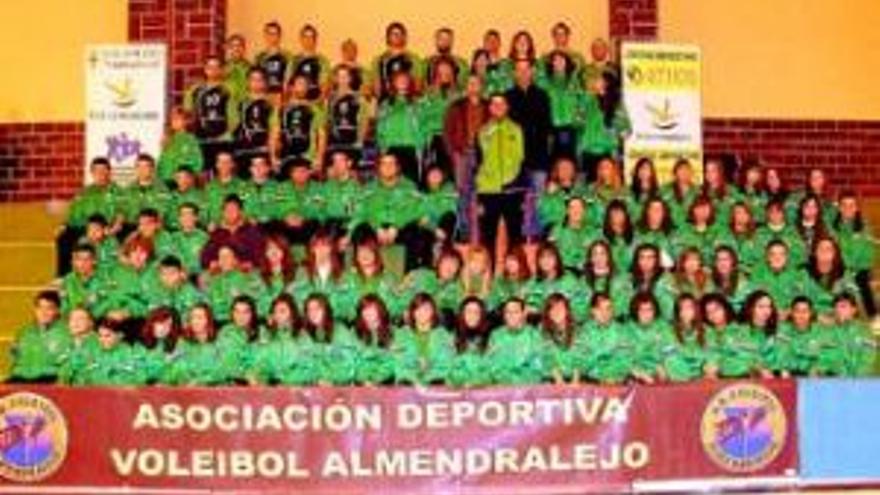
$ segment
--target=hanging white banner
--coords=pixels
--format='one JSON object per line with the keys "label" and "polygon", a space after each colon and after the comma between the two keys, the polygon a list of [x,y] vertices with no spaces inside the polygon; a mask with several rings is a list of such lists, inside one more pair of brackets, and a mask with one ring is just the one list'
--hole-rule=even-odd
{"label": "hanging white banner", "polygon": [[[166,96],[167,50],[165,44],[120,44],[116,45],[92,45],[86,48],[86,162],[97,156],[106,156],[112,163],[114,180],[126,184],[132,178],[135,159],[139,153],[149,153],[155,157],[159,154],[166,121]],[[86,172],[86,181],[91,180]]]}
{"label": "hanging white banner", "polygon": [[625,102],[631,121],[632,131],[625,143],[625,169],[627,178],[631,177],[631,171],[638,158],[647,157],[653,160],[661,183],[670,180],[672,169],[676,161],[683,158],[691,161],[695,172],[701,179],[702,167],[701,52],[699,46],[655,43],[624,43],[622,50],[622,62]]}

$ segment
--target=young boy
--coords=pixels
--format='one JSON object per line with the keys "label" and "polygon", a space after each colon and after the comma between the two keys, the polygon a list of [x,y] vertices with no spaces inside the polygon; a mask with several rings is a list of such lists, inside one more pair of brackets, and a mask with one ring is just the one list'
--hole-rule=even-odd
{"label": "young boy", "polygon": [[70,337],[70,344],[58,373],[58,383],[81,385],[84,371],[94,363],[96,354],[99,350],[100,345],[94,331],[94,321],[89,311],[82,307],[74,307],[68,314],[66,329]]}
{"label": "young boy", "polygon": [[203,216],[207,223],[208,231],[212,230],[221,222],[224,200],[231,195],[240,196],[246,184],[237,174],[237,165],[231,152],[225,151],[217,154],[215,176],[205,187],[205,193],[206,207]]}
{"label": "young boy", "polygon": [[279,201],[282,199],[279,193],[279,184],[271,176],[271,167],[268,154],[260,154],[252,157],[250,161],[250,171],[251,179],[244,187],[241,194],[244,205],[245,215],[261,226],[265,232],[269,233],[277,229],[273,222]]}
{"label": "young boy", "polygon": [[13,363],[10,375],[13,382],[51,383],[56,380],[65,355],[70,345],[70,335],[59,319],[60,298],[56,291],[41,291],[34,299],[33,322],[21,330],[11,349],[11,355]]}
{"label": "young boy", "polygon": [[277,229],[282,231],[287,239],[292,244],[308,244],[317,227],[315,219],[317,215],[317,200],[320,191],[311,180],[310,163],[304,158],[294,158],[289,161],[286,167],[289,175],[289,180],[282,183],[277,187],[277,199],[272,207],[273,217],[278,220]]}
{"label": "young boy", "polygon": [[240,99],[247,91],[247,78],[251,65],[246,53],[247,49],[245,37],[239,34],[233,34],[227,38],[226,45],[225,82],[232,92],[233,96],[236,100]]}
{"label": "young boy", "polygon": [[115,237],[109,234],[108,224],[103,215],[95,214],[90,217],[86,229],[85,235],[80,241],[80,243],[92,246],[96,254],[96,262],[99,269],[111,266],[118,262],[119,243]]}
{"label": "young boy", "polygon": [[124,342],[124,334],[122,325],[115,321],[105,319],[98,323],[97,336],[98,346],[92,355],[92,359],[86,366],[76,369],[73,378],[74,384],[90,386],[127,386],[142,385],[147,382],[147,373],[146,368],[128,343]]}
{"label": "young boy", "polygon": [[170,131],[163,146],[158,162],[158,175],[161,180],[170,186],[177,172],[182,168],[186,168],[200,174],[204,167],[204,163],[199,142],[195,135],[188,132],[188,114],[180,107],[176,107],[171,110],[170,119]]}
{"label": "young boy", "polygon": [[409,74],[418,86],[423,78],[424,67],[421,59],[407,48],[407,29],[401,22],[393,22],[387,26],[385,33],[386,47],[385,51],[375,58],[372,64],[372,83],[375,95],[382,96],[386,95],[390,90],[393,75],[401,72]]}
{"label": "young boy", "polygon": [[158,276],[147,280],[144,290],[145,301],[148,310],[164,307],[172,308],[178,315],[186,315],[193,306],[203,301],[203,296],[187,279],[187,274],[179,258],[172,256],[166,256],[159,262]]}
{"label": "young boy", "polygon": [[114,227],[118,227],[119,203],[121,188],[112,182],[110,161],[102,156],[92,159],[90,166],[90,172],[92,183],[79,192],[71,203],[68,212],[68,216],[64,226],[60,231],[56,239],[56,275],[65,276],[70,270],[70,260],[73,249],[85,232],[87,222],[93,215],[100,214],[109,222],[113,223]]}
{"label": "young boy", "polygon": [[146,209],[153,209],[158,211],[166,206],[170,195],[164,183],[157,178],[155,172],[155,161],[153,157],[147,154],[142,154],[137,157],[135,165],[135,181],[123,190],[120,196],[121,210],[124,216],[125,226],[122,231],[123,235],[131,231],[137,222],[140,212]]}
{"label": "young boy", "polygon": [[326,145],[326,129],[325,124],[326,116],[322,106],[308,100],[308,80],[303,76],[294,76],[289,86],[289,97],[288,102],[280,112],[280,129],[275,134],[275,149],[282,165],[282,175],[286,171],[285,166],[289,161],[298,158],[308,159],[316,170],[320,170],[322,164],[320,158],[324,156]]}
{"label": "young boy", "polygon": [[430,85],[435,79],[437,67],[441,62],[449,64],[453,71],[455,84],[458,89],[463,89],[468,78],[469,66],[468,62],[463,58],[454,54],[453,48],[454,40],[454,31],[448,27],[442,27],[436,31],[434,37],[436,52],[425,60],[425,79]]}
{"label": "young boy", "polygon": [[64,276],[61,282],[61,310],[65,314],[78,307],[87,308],[97,303],[106,292],[107,288],[107,283],[104,270],[98,271],[96,267],[96,257],[94,248],[90,245],[82,244],[76,246],[71,255],[71,272]]}
{"label": "young boy", "polygon": [[209,56],[204,63],[204,80],[191,86],[184,97],[184,109],[192,114],[194,118],[195,130],[194,134],[198,138],[205,163],[213,163],[219,151],[228,148],[231,138],[231,133],[234,128],[234,107],[235,102],[231,90],[225,85],[225,77],[221,59],[216,56]]}
{"label": "young boy", "polygon": [[308,87],[306,97],[310,101],[319,100],[326,91],[330,77],[330,63],[328,59],[317,51],[318,31],[312,24],[305,24],[300,31],[300,41],[301,51],[293,56],[288,69],[289,75],[288,79],[302,76],[306,78]]}
{"label": "young boy", "polygon": [[192,170],[187,167],[182,167],[174,175],[175,187],[163,213],[164,223],[169,231],[177,230],[179,226],[178,212],[181,205],[189,203],[201,206],[205,204],[206,200],[205,191],[199,188],[197,185],[196,177]]}
{"label": "young boy", "polygon": [[171,252],[157,251],[162,257],[173,254],[179,257],[183,266],[188,274],[195,276],[201,272],[200,255],[203,248],[208,241],[209,237],[207,233],[199,227],[199,206],[192,203],[183,203],[178,210],[178,230],[170,234],[170,241],[169,245],[174,247]]}
{"label": "young boy", "polygon": [[265,23],[263,31],[265,46],[264,50],[257,55],[254,62],[254,66],[262,69],[266,75],[266,79],[268,92],[272,94],[275,99],[279,101],[285,85],[285,78],[292,55],[281,47],[282,31],[281,25],[275,21]]}

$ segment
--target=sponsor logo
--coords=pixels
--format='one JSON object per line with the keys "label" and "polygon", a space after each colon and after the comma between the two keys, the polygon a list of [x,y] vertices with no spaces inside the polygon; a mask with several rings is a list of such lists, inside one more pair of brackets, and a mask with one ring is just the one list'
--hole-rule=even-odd
{"label": "sponsor logo", "polygon": [[52,475],[63,463],[67,453],[68,443],[68,431],[65,419],[58,407],[50,400],[34,393],[20,392],[0,398],[0,476],[12,481],[26,483],[39,481]]}

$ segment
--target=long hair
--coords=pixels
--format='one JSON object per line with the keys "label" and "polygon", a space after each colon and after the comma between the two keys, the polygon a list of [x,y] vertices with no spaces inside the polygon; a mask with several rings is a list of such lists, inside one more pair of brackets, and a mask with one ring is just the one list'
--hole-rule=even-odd
{"label": "long hair", "polygon": [[[633,236],[633,228],[631,218],[624,202],[619,199],[614,199],[607,205],[603,223],[603,234],[606,240],[612,241],[619,236],[628,244],[632,243]],[[619,211],[623,213],[624,219],[624,228],[621,234],[615,233],[612,224],[611,217],[613,211]]]}
{"label": "long hair", "polygon": [[622,90],[619,78],[614,74],[609,71],[603,71],[600,77],[604,80],[606,89],[604,94],[598,96],[599,107],[602,113],[604,125],[609,128],[613,123],[618,109],[622,103]]}
{"label": "long hair", "polygon": [[630,302],[629,310],[629,314],[631,321],[638,322],[638,311],[640,306],[644,304],[651,304],[655,313],[655,322],[660,316],[659,305],[655,296],[651,292],[641,291],[634,295]]}
{"label": "long hair", "polygon": [[711,199],[704,193],[696,197],[692,203],[688,211],[688,222],[692,225],[696,225],[695,216],[696,209],[701,206],[708,206],[710,209],[710,213],[707,222],[707,226],[711,226],[715,224],[716,218],[716,209]]}
{"label": "long hair", "polygon": [[716,288],[724,295],[728,297],[733,296],[739,284],[739,279],[740,275],[739,268],[739,259],[735,250],[729,246],[723,245],[715,249],[715,259],[717,260],[719,254],[723,252],[731,256],[733,266],[731,276],[725,277],[717,271],[717,263],[713,263],[711,274],[711,280]]}
{"label": "long hair", "polygon": [[552,50],[546,57],[545,73],[546,79],[553,79],[555,75],[554,66],[554,59],[557,57],[562,57],[565,62],[565,76],[566,82],[570,81],[577,68],[576,65],[569,54],[562,50]]}
{"label": "long hair", "polygon": [[596,275],[592,260],[592,254],[594,249],[601,248],[605,249],[608,257],[609,271],[608,277],[613,279],[616,269],[612,250],[609,243],[603,239],[598,239],[589,245],[587,249],[587,257],[584,268],[584,277],[589,287],[595,289]]}
{"label": "long hair", "polygon": [[[296,268],[290,249],[290,245],[285,238],[274,234],[266,239],[266,249],[270,245],[274,245],[282,251],[281,266],[280,266],[282,278],[286,286],[294,279]],[[264,282],[268,284],[275,274],[270,262],[264,250],[260,260],[260,272]]]}
{"label": "long hair", "polygon": [[765,326],[762,330],[766,335],[770,336],[776,333],[778,318],[778,312],[772,297],[765,290],[756,290],[749,295],[744,303],[740,317],[740,321],[745,325],[752,326],[756,307],[760,300],[766,298],[770,301],[772,309],[772,313]]}
{"label": "long hair", "polygon": [[[637,160],[633,169],[631,180],[631,193],[636,200],[642,200],[657,194],[659,189],[656,169],[652,160],[647,157],[642,157]],[[649,167],[651,174],[649,181],[649,190],[644,190],[639,179],[640,170],[645,167]]]}
{"label": "long hair", "polygon": [[[677,181],[672,181],[672,188],[674,200],[678,203],[682,203],[685,199],[685,192]],[[679,158],[675,163],[673,169],[673,177],[677,176],[678,171],[685,167],[691,168],[692,170],[692,165],[690,161],[684,158]]]}
{"label": "long hair", "polygon": [[731,212],[728,225],[730,232],[734,234],[734,236],[738,236],[740,233],[736,231],[735,220],[735,216],[734,214],[737,209],[742,209],[748,214],[749,220],[746,226],[746,235],[750,238],[754,235],[756,228],[756,224],[754,216],[747,204],[741,201],[734,204],[731,208]]}
{"label": "long hair", "polygon": [[[660,265],[660,250],[656,245],[648,243],[637,246],[635,250],[631,267],[630,272],[634,288],[639,288],[650,287],[652,291],[657,281],[662,276],[662,269]],[[638,263],[639,254],[645,251],[652,251],[657,259],[657,266],[653,274],[648,274],[642,273]],[[652,278],[648,279],[649,275]]]}
{"label": "long hair", "polygon": [[247,295],[238,295],[232,302],[230,314],[234,313],[234,308],[239,305],[247,305],[251,313],[251,319],[247,327],[244,328],[248,341],[253,342],[257,340],[259,331],[259,322],[256,304],[253,298]]}
{"label": "long hair", "polygon": [[509,55],[509,59],[514,62],[521,59],[516,52],[516,47],[517,41],[520,37],[524,37],[528,40],[529,46],[526,55],[526,60],[533,62],[536,58],[536,53],[534,41],[532,36],[527,30],[520,30],[513,35],[510,46]]}
{"label": "long hair", "polygon": [[[812,244],[807,266],[807,271],[811,278],[827,290],[831,290],[836,282],[844,276],[846,269],[839,244],[832,237],[825,235],[816,238]],[[819,273],[817,256],[816,255],[819,245],[824,242],[830,243],[834,250],[834,262],[830,272],[825,274]]]}
{"label": "long hair", "polygon": [[[291,315],[291,328],[288,330],[291,332],[291,336],[295,337],[299,334],[300,324],[300,316],[293,296],[288,293],[282,293],[273,300],[271,304],[271,310],[274,314],[274,308],[280,304],[287,305]],[[273,334],[277,333],[279,329],[276,322],[270,320],[269,324],[267,326],[268,330]]]}
{"label": "long hair", "polygon": [[407,321],[411,327],[415,330],[416,323],[415,320],[415,313],[419,307],[425,304],[429,305],[432,309],[432,316],[431,327],[435,328],[439,325],[440,317],[436,304],[432,296],[424,292],[420,292],[414,296],[409,305],[406,314]]}
{"label": "long hair", "polygon": [[659,229],[665,234],[669,234],[673,227],[672,220],[669,208],[665,201],[658,197],[655,196],[650,198],[645,205],[639,222],[639,228],[641,232],[649,232],[650,228],[648,219],[648,215],[651,205],[656,204],[661,205],[663,213],[663,219]]}
{"label": "long hair", "polygon": [[675,268],[674,275],[676,282],[679,286],[688,282],[687,275],[684,268],[685,262],[689,257],[696,257],[697,260],[701,262],[700,270],[695,275],[693,282],[697,289],[702,292],[708,281],[708,277],[702,266],[702,260],[701,255],[698,249],[694,247],[688,247],[682,251],[677,260]]}
{"label": "long hair", "polygon": [[536,278],[539,280],[546,280],[547,275],[541,267],[540,259],[546,254],[552,255],[555,259],[556,273],[557,278],[562,276],[564,268],[560,254],[557,248],[553,243],[548,241],[541,244],[536,254]]}
{"label": "long hair", "polygon": [[696,333],[698,342],[701,347],[705,347],[705,336],[703,326],[702,308],[697,298],[690,294],[685,293],[681,295],[675,300],[673,313],[674,317],[673,328],[678,342],[683,344],[685,342],[686,332],[689,330],[683,326],[680,317],[683,305],[687,300],[694,304],[696,313],[694,321],[690,330]]}
{"label": "long hair", "polygon": [[171,328],[163,343],[164,352],[168,353],[174,350],[181,332],[178,317],[174,310],[168,307],[160,307],[151,311],[141,329],[141,341],[144,346],[150,349],[154,349],[157,345],[158,341],[153,329],[160,322],[167,321],[171,321]]}
{"label": "long hair", "polygon": [[[361,298],[357,307],[357,315],[354,325],[357,337],[365,344],[369,346],[375,345],[385,349],[389,348],[391,344],[392,335],[389,312],[386,305],[382,299],[374,294],[368,294]],[[375,332],[371,330],[363,315],[365,310],[370,307],[374,307],[379,315],[379,326]]]}
{"label": "long hair", "polygon": [[[324,343],[329,343],[333,341],[334,325],[334,318],[331,306],[326,296],[320,293],[313,293],[307,297],[303,305],[303,328],[314,341],[318,342],[321,333],[324,337]],[[323,321],[316,323],[311,321],[308,315],[308,309],[310,305],[315,303],[322,306],[324,313]]]}
{"label": "long hair", "polygon": [[824,224],[824,219],[821,199],[816,195],[812,193],[808,193],[803,197],[798,206],[797,219],[796,227],[802,238],[807,239],[808,237],[804,223],[804,210],[808,202],[815,202],[818,211],[816,217],[816,222],[813,228],[814,228],[816,238],[822,237],[826,236],[827,230]]}
{"label": "long hair", "polygon": [[[544,333],[547,337],[558,345],[564,346],[566,348],[570,348],[573,342],[574,332],[574,325],[573,318],[569,301],[563,294],[557,293],[553,293],[547,298],[543,307],[541,321],[541,327]],[[556,324],[550,317],[550,312],[553,306],[561,303],[565,307],[566,315],[562,330],[563,330],[562,341],[560,341],[555,328]]]}
{"label": "long hair", "polygon": [[[460,304],[457,312],[455,324],[455,343],[457,352],[461,353],[466,350],[469,341],[476,339],[478,348],[482,354],[487,350],[490,336],[490,328],[487,309],[483,300],[479,297],[471,296],[464,299]],[[466,307],[475,303],[480,308],[481,316],[479,323],[474,327],[467,326],[464,316],[464,311]]]}
{"label": "long hair", "polygon": [[384,271],[384,264],[379,247],[378,241],[370,240],[364,240],[355,247],[354,252],[354,259],[352,263],[359,277],[363,278],[367,276],[364,271],[364,269],[358,260],[358,256],[357,254],[359,250],[364,249],[370,250],[374,253],[376,274],[382,274]]}
{"label": "long hair", "polygon": [[340,256],[336,248],[332,237],[329,233],[318,231],[311,239],[308,245],[305,268],[309,279],[314,280],[318,275],[317,259],[315,253],[316,248],[320,243],[329,244],[331,269],[331,277],[335,282],[341,278],[343,270],[343,264]]}
{"label": "long hair", "polygon": [[[504,258],[511,257],[516,259],[518,264],[520,267],[520,274],[516,281],[519,282],[523,282],[531,278],[531,271],[528,262],[528,258],[524,246],[519,245],[508,251]],[[501,274],[506,278],[508,276],[502,266]]]}
{"label": "long hair", "polygon": [[[216,322],[211,307],[206,303],[197,303],[189,310],[190,319],[193,312],[197,311],[202,311],[206,314],[207,320],[207,324],[208,342],[212,342],[216,339],[217,331]],[[193,342],[197,342],[197,338],[188,319],[186,326],[182,330],[183,337],[188,341]]]}

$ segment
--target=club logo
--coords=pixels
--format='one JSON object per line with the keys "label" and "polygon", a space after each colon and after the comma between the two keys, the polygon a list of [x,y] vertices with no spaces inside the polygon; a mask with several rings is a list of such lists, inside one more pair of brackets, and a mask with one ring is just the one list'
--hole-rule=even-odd
{"label": "club logo", "polygon": [[731,385],[718,392],[710,401],[703,415],[701,426],[701,437],[704,449],[710,459],[720,467],[730,472],[745,473],[757,471],[767,466],[777,458],[784,446],[788,428],[786,415],[783,406],[773,392],[761,385],[744,383]]}
{"label": "club logo", "polygon": [[67,454],[68,442],[68,431],[66,422],[61,412],[53,402],[37,394],[22,391],[0,398],[0,477],[16,482],[26,483],[39,481],[52,475],[62,464]]}

